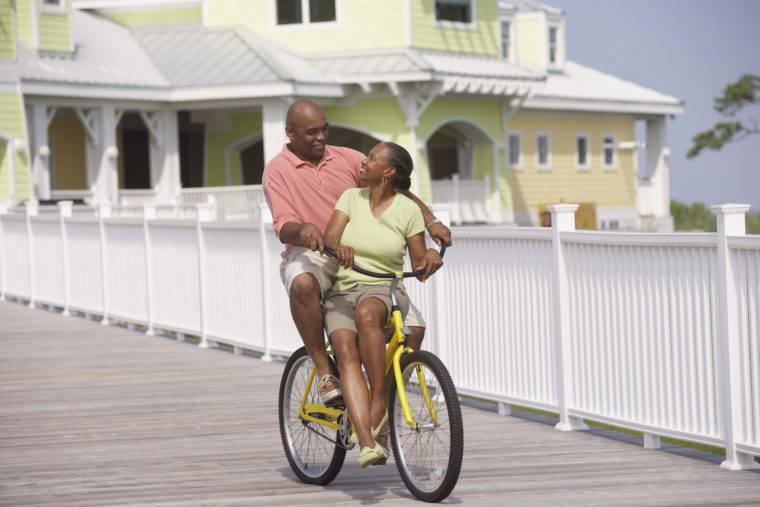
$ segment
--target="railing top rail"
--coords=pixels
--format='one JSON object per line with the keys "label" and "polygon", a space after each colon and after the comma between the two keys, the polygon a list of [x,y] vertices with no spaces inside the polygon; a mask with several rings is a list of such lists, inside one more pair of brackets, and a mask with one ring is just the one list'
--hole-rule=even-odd
{"label": "railing top rail", "polygon": [[687,246],[702,247],[715,247],[717,243],[717,235],[713,233],[632,233],[591,231],[566,231],[560,233],[561,240],[567,243],[596,244],[618,246],[647,246],[668,247],[672,246],[683,247]]}
{"label": "railing top rail", "polygon": [[751,235],[747,236],[729,236],[727,240],[729,247],[734,248],[741,249],[760,250],[760,235]]}
{"label": "railing top rail", "polygon": [[203,194],[223,192],[257,191],[264,187],[261,185],[242,185],[238,186],[231,186],[209,187],[199,187],[183,188],[180,190],[180,194]]}
{"label": "railing top rail", "polygon": [[466,227],[452,227],[454,237],[469,238],[500,239],[533,239],[538,240],[551,241],[551,229],[547,228],[529,227],[502,227],[480,226],[468,226]]}

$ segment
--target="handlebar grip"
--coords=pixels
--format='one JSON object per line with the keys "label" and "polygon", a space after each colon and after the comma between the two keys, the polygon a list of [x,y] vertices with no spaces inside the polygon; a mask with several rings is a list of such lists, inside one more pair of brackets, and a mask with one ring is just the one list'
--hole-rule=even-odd
{"label": "handlebar grip", "polygon": [[[392,279],[396,277],[396,275],[392,273],[381,273],[369,271],[354,264],[353,269],[359,273],[371,277]],[[403,272],[402,278],[416,277],[425,273],[425,269],[412,272]],[[337,254],[334,249],[328,247],[324,247],[324,252],[336,258],[337,258]],[[443,258],[447,247],[442,244],[439,253],[442,258]]]}

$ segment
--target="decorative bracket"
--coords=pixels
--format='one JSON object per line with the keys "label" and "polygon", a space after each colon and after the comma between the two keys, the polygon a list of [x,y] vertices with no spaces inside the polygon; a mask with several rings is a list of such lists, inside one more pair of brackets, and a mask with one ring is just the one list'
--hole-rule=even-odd
{"label": "decorative bracket", "polygon": [[74,110],[85,130],[87,134],[87,138],[90,143],[94,145],[96,141],[96,131],[95,124],[97,115],[95,109],[84,110],[86,109],[75,108]]}
{"label": "decorative bracket", "polygon": [[392,93],[397,99],[405,117],[407,127],[413,129],[418,126],[420,117],[435,99],[441,94],[442,88],[442,83],[427,83],[401,84],[394,82],[387,82]]}
{"label": "decorative bracket", "polygon": [[149,132],[152,143],[157,147],[161,147],[160,138],[158,134],[158,128],[159,116],[157,112],[140,111],[139,113],[145,125]]}

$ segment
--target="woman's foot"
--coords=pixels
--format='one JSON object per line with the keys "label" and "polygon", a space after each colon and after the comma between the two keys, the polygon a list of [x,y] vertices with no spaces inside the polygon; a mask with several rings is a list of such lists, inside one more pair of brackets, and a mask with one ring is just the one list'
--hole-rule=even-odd
{"label": "woman's foot", "polygon": [[359,459],[358,461],[361,468],[365,468],[368,466],[378,464],[381,460],[385,460],[387,459],[384,451],[381,445],[376,442],[374,448],[367,447],[363,447],[360,452]]}

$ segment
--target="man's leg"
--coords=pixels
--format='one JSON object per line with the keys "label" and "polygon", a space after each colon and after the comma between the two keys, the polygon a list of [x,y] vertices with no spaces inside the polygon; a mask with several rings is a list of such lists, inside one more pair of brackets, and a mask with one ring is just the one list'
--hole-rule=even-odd
{"label": "man's leg", "polygon": [[325,344],[320,286],[312,273],[302,273],[293,279],[290,289],[290,305],[292,317],[309,355],[316,367],[320,378],[333,374],[329,366]]}

